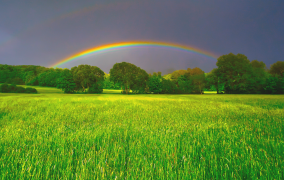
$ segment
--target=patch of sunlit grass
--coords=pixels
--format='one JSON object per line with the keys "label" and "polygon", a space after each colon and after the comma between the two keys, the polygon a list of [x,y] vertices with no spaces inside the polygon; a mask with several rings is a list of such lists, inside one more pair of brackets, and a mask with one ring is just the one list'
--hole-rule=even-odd
{"label": "patch of sunlit grass", "polygon": [[0,96],[0,179],[132,179],[283,179],[282,167],[284,166],[283,141],[284,98],[280,95],[162,95],[157,94],[143,95],[105,94],[96,95],[82,94],[77,95],[59,94],[7,94]]}

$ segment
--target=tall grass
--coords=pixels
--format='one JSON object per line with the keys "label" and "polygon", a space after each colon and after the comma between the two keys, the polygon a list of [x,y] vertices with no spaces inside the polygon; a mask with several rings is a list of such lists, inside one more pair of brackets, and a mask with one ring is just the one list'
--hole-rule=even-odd
{"label": "tall grass", "polygon": [[284,96],[280,95],[141,95],[104,94],[96,95],[37,94],[7,94],[0,94],[0,179],[283,179],[284,156],[283,129],[284,109]]}

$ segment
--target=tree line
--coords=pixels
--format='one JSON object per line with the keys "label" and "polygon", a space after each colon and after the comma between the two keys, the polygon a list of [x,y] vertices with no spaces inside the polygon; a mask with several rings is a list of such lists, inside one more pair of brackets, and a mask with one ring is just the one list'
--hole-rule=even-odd
{"label": "tree line", "polygon": [[284,94],[284,61],[279,61],[271,65],[270,69],[267,69],[265,63],[256,60],[250,61],[245,55],[229,53],[218,58],[216,63],[217,67],[207,74],[198,67],[192,68],[187,68],[187,70],[177,70],[169,74],[162,76],[161,72],[149,74],[144,70],[130,63],[124,62],[114,64],[112,68],[108,74],[102,71],[99,67],[87,65],[81,65],[70,68],[72,69],[52,68],[48,68],[40,66],[28,65],[6,65],[0,64],[0,83],[4,83],[22,85],[28,85],[54,87],[61,89],[66,93],[102,93],[104,89],[121,89],[123,94],[129,94],[131,90],[132,93],[139,94],[151,93],[158,94],[203,94],[204,90],[210,90],[215,91],[219,94]]}

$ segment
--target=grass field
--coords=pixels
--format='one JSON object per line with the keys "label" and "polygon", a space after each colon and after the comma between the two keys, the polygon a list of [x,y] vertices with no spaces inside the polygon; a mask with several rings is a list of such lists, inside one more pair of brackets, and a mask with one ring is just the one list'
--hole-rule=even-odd
{"label": "grass field", "polygon": [[0,93],[0,179],[284,179],[283,169],[284,165],[283,121],[284,117],[284,95],[221,95],[205,93],[204,95],[162,95],[158,94],[136,95],[124,95],[116,90],[104,90],[104,93],[120,93],[118,94],[64,94],[59,90],[55,88],[35,87],[40,94],[30,94]]}

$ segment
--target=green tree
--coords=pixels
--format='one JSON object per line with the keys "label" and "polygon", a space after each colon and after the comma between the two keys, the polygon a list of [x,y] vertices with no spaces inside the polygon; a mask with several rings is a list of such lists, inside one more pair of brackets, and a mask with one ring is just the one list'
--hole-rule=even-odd
{"label": "green tree", "polygon": [[246,78],[250,78],[250,76],[244,74],[252,74],[252,67],[250,64],[250,62],[245,55],[240,54],[234,55],[233,53],[229,53],[229,54],[221,56],[217,59],[217,61],[216,65],[218,66],[217,73],[218,78],[220,78],[220,82],[225,84],[224,85],[225,93],[241,93],[246,90],[246,86],[248,83],[248,79]]}
{"label": "green tree", "polygon": [[198,93],[202,94],[205,86],[206,84],[205,75],[204,71],[201,70],[201,69],[197,67],[192,69],[188,68],[187,71],[189,73],[185,73],[185,77],[190,78],[188,79],[192,80],[193,86],[192,93]]}
{"label": "green tree", "polygon": [[8,93],[9,91],[9,85],[7,83],[3,83],[5,84],[0,85],[0,92],[4,93]]}
{"label": "green tree", "polygon": [[149,91],[154,93],[155,94],[159,94],[162,90],[162,81],[161,72],[158,72],[158,75],[157,73],[153,73],[153,75],[150,74],[149,77],[148,85],[149,89]]}
{"label": "green tree", "polygon": [[117,83],[114,83],[114,82],[110,80],[110,74],[105,73],[104,84],[104,89],[121,89],[121,84]]}
{"label": "green tree", "polygon": [[263,89],[266,82],[267,77],[268,79],[269,73],[265,70],[267,69],[265,63],[257,61],[258,60],[254,60],[250,62],[250,64],[252,67],[252,73],[247,72],[245,76],[246,82],[248,84],[242,85],[247,87],[246,88],[247,93],[254,94],[259,94],[263,92]]}
{"label": "green tree", "polygon": [[136,67],[136,66],[132,68],[134,69],[132,78],[130,82],[130,86],[129,86],[133,93],[137,94],[138,93],[140,94],[145,93],[146,90],[145,89],[147,85],[148,79],[149,81],[149,76],[147,72],[139,67]]}
{"label": "green tree", "polygon": [[[76,90],[81,90],[85,93],[87,88],[90,90],[89,93],[93,92],[94,89],[103,89],[104,73],[101,69],[95,66],[85,65],[79,65],[78,67],[76,66],[71,68],[71,73],[72,71],[74,81],[76,85]],[[99,84],[97,85],[93,85],[97,83]],[[89,88],[92,87],[91,89]]]}
{"label": "green tree", "polygon": [[178,88],[177,87],[175,83],[170,80],[164,79],[163,77],[162,82],[162,92],[161,90],[160,94],[173,94],[177,93]]}
{"label": "green tree", "polygon": [[68,69],[64,69],[61,74],[61,77],[57,79],[56,84],[57,82],[57,86],[55,86],[59,89],[61,89],[65,92],[63,93],[74,93],[76,86],[76,85],[73,79],[73,76],[70,70]]}
{"label": "green tree", "polygon": [[122,63],[116,63],[110,71],[110,80],[114,82],[115,83],[120,83],[121,85],[121,89],[124,88],[124,92],[127,94],[128,94],[130,90],[129,87],[133,82],[134,78],[135,80],[135,75],[137,71],[137,67],[134,65],[130,63],[124,62],[120,62]]}
{"label": "green tree", "polygon": [[277,62],[271,65],[269,71],[268,71],[270,74],[275,76],[276,75],[283,76],[284,70],[284,61],[277,61]]}
{"label": "green tree", "polygon": [[189,72],[186,70],[177,70],[175,71],[171,74],[171,81],[172,81],[178,86],[176,87],[180,86],[178,84],[178,77],[182,76],[180,75],[184,75]]}
{"label": "green tree", "polygon": [[168,75],[164,75],[163,78],[167,80],[171,80],[171,78],[172,74],[166,74]]}
{"label": "green tree", "polygon": [[277,88],[278,78],[274,76],[269,76],[269,77],[266,81],[264,88],[266,94],[276,94],[277,92]]}
{"label": "green tree", "polygon": [[182,75],[178,77],[178,92],[184,94],[188,94],[192,93],[193,87],[193,83],[191,79],[186,78],[186,76],[184,75]]}
{"label": "green tree", "polygon": [[5,83],[9,77],[10,71],[5,69],[6,70],[2,69],[4,70],[0,70],[0,83]]}

